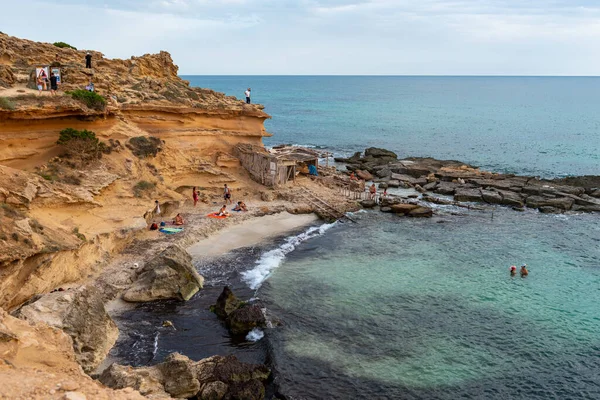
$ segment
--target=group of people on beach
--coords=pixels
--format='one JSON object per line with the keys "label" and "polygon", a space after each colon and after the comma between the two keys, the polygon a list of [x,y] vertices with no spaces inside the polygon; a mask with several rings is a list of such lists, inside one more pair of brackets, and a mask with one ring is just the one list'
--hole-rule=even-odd
{"label": "group of people on beach", "polygon": [[[233,202],[231,198],[232,197],[231,193],[231,189],[229,188],[227,184],[224,184],[224,188],[223,197],[225,203],[221,208],[215,215],[220,217],[224,216],[228,216],[230,215],[227,209],[227,204],[232,204]],[[237,212],[244,211],[248,211],[246,204],[242,201],[238,201],[234,208],[232,210]],[[196,204],[197,200],[194,196],[194,204]]]}

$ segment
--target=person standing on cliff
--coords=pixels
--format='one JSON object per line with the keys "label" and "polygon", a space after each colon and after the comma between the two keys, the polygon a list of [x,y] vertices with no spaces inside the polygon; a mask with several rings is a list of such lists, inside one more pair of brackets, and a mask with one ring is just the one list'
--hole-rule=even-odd
{"label": "person standing on cliff", "polygon": [[92,61],[92,56],[89,51],[86,54],[85,58],[86,62],[86,68],[92,68],[91,59]]}
{"label": "person standing on cliff", "polygon": [[251,97],[250,99],[251,93],[251,88],[249,88],[245,91],[246,103],[249,104],[251,103]]}
{"label": "person standing on cliff", "polygon": [[58,93],[56,93],[58,89],[58,77],[53,73],[51,73],[50,80],[51,95],[55,95]]}

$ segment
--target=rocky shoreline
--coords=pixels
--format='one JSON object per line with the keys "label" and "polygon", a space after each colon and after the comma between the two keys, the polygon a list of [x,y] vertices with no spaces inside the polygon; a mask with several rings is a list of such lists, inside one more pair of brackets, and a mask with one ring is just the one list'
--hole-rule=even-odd
{"label": "rocky shoreline", "polygon": [[[380,190],[388,188],[413,188],[422,194],[421,201],[439,204],[476,203],[507,206],[519,211],[529,208],[545,213],[584,212],[600,212],[600,176],[571,177],[551,180],[530,176],[522,176],[489,172],[461,162],[452,160],[438,160],[431,158],[412,158],[398,159],[396,154],[388,150],[376,148],[367,148],[363,154],[357,153],[348,158],[335,158],[337,162],[344,163],[348,171],[354,172],[359,178],[377,183]],[[452,197],[453,201],[447,198],[438,198],[435,194]],[[382,211],[386,211],[390,205],[384,203]],[[374,203],[362,203],[368,207],[373,207]]]}

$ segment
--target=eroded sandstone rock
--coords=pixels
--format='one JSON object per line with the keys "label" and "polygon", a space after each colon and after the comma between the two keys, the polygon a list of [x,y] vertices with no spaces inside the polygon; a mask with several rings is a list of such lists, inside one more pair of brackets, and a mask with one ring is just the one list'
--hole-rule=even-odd
{"label": "eroded sandstone rock", "polygon": [[204,279],[196,270],[191,262],[192,258],[184,249],[177,245],[172,245],[159,254],[155,259],[147,263],[140,271],[134,283],[123,295],[123,299],[130,302],[143,302],[164,299],[176,299],[187,301],[202,288]]}
{"label": "eroded sandstone rock", "polygon": [[118,338],[118,328],[105,310],[102,295],[97,288],[90,286],[83,286],[76,289],[46,294],[34,302],[21,308],[16,314],[20,318],[31,322],[42,323],[61,329],[72,338],[76,360],[87,373],[93,371],[103,360]]}

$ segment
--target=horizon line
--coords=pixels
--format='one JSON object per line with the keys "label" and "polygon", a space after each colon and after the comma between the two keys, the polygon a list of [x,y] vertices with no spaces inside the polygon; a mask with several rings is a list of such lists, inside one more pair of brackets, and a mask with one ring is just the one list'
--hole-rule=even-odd
{"label": "horizon line", "polygon": [[483,74],[477,74],[473,75],[461,74],[446,75],[438,74],[375,74],[196,74],[186,73],[184,74],[178,74],[178,76],[226,76],[235,77],[242,76],[246,77],[250,76],[263,77],[270,77],[274,76],[287,77],[520,77],[543,78],[599,78],[600,75],[507,75],[491,74],[487,75]]}

